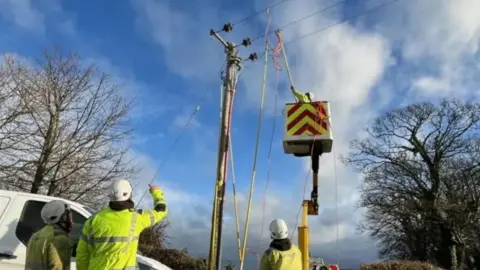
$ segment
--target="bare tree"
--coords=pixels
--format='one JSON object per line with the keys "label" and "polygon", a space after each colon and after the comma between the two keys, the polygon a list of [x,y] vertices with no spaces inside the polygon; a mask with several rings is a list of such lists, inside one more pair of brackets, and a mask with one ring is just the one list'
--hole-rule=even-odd
{"label": "bare tree", "polygon": [[364,207],[367,211],[363,228],[379,241],[382,256],[401,259],[428,260],[439,264],[448,269],[461,269],[468,245],[479,239],[472,236],[471,224],[479,220],[480,182],[477,170],[480,159],[480,136],[478,132],[480,121],[480,104],[460,103],[456,100],[443,100],[439,106],[428,103],[415,104],[396,110],[376,119],[372,126],[366,130],[370,136],[364,140],[355,140],[351,142],[352,152],[343,161],[365,175],[359,207]]}
{"label": "bare tree", "polygon": [[142,253],[148,256],[167,246],[167,241],[169,238],[166,233],[167,228],[169,227],[169,222],[166,220],[144,230],[140,235],[139,244],[139,248]]}
{"label": "bare tree", "polygon": [[196,270],[202,270],[207,269],[206,262],[202,259],[197,259],[188,254],[188,249],[179,250],[168,248],[168,242],[169,237],[167,236],[166,231],[169,226],[168,220],[166,220],[158,224],[146,229],[140,234],[139,245],[139,249],[142,254],[163,263],[173,269]]}
{"label": "bare tree", "polygon": [[22,115],[18,128],[21,138],[14,148],[0,152],[4,157],[8,157],[12,160],[4,164],[2,181],[19,190],[62,197],[87,203],[98,200],[106,186],[115,178],[130,177],[135,170],[127,156],[128,140],[131,130],[127,128],[125,121],[131,104],[123,98],[120,86],[114,83],[109,75],[99,71],[94,65],[84,66],[77,55],[63,55],[57,51],[44,53],[43,57],[33,64],[21,66],[18,70],[14,70],[8,74],[9,79],[15,83],[23,109],[27,114]]}
{"label": "bare tree", "polygon": [[[4,55],[4,61],[0,66],[0,153],[3,152],[14,149],[24,135],[21,131],[21,117],[27,114],[22,103],[22,98],[25,94],[11,76],[13,74],[25,74],[26,69],[16,63],[12,55]],[[2,175],[4,170],[4,164],[10,163],[13,159],[11,156],[5,155],[0,157],[0,175]],[[6,187],[5,183],[0,182],[0,187],[5,188]]]}

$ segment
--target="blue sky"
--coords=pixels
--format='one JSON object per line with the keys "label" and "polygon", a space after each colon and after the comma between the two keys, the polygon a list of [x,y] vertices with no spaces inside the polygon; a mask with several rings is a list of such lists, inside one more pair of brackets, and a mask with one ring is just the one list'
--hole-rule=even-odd
{"label": "blue sky", "polygon": [[[224,59],[223,50],[219,43],[208,35],[210,28],[220,29],[224,23],[238,21],[274,1],[192,0],[69,1],[53,0],[0,0],[0,50],[4,53],[14,53],[29,58],[38,56],[46,47],[57,46],[64,51],[78,52],[86,61],[95,63],[125,85],[125,96],[137,98],[131,119],[135,132],[131,154],[142,164],[142,171],[137,181],[146,186],[196,105],[200,103],[202,108],[164,166],[156,183],[165,188],[171,210],[171,242],[174,247],[188,247],[194,254],[204,254],[208,244],[209,223],[215,173],[218,127],[220,72]],[[401,0],[344,24],[316,34],[311,33],[389,1],[385,0],[353,0],[347,1],[291,0],[271,9],[271,29],[282,28],[296,86],[303,91],[313,91],[318,99],[330,100],[337,156],[348,153],[348,141],[364,136],[362,131],[374,117],[393,108],[413,102],[454,96],[461,99],[478,99],[480,29],[479,2],[474,0],[427,0],[421,1]],[[264,218],[266,225],[273,218],[284,218],[293,229],[309,161],[285,155],[281,147],[282,131],[282,116],[274,117],[275,72],[270,61],[266,102],[259,156],[249,247],[260,253],[268,243],[268,233],[261,230],[263,192],[267,170],[267,157],[273,122],[277,124],[272,153],[272,170]],[[244,212],[250,178],[260,97],[263,58],[253,63],[246,63],[241,75],[233,115],[233,145],[243,229]],[[361,220],[361,210],[355,210],[356,190],[362,178],[337,162],[337,173],[339,193],[339,246],[342,262],[374,259],[376,251],[366,236],[355,234],[356,223]],[[332,153],[321,160],[320,201],[322,215],[310,219],[313,253],[332,260],[336,258],[335,179]],[[234,31],[225,36],[238,44],[245,36],[258,37],[265,31],[267,16],[261,13],[242,24],[236,25]],[[230,190],[226,210],[224,256],[235,258],[235,238]],[[282,72],[279,90],[279,105],[291,100],[286,74]],[[285,28],[282,26],[337,2],[342,4]],[[261,54],[263,43],[259,39],[252,47],[240,49],[241,56],[246,57],[251,51]]]}

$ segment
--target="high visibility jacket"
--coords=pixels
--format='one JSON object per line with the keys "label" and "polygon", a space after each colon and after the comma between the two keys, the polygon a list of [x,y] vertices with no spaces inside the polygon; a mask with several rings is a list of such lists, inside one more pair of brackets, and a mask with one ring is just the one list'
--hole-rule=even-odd
{"label": "high visibility jacket", "polygon": [[140,210],[136,212],[131,209],[119,211],[115,211],[107,207],[91,217],[85,222],[77,249],[76,266],[78,270],[91,270],[136,269],[136,256],[137,252],[139,235],[146,228],[154,225],[162,220],[167,214],[167,209],[165,204],[163,192],[158,188],[151,193],[157,210],[152,210],[144,211]]}
{"label": "high visibility jacket", "polygon": [[289,249],[284,249],[280,248],[271,246],[265,251],[261,259],[260,270],[293,270],[302,269],[301,253],[299,249],[293,244],[289,244]]}
{"label": "high visibility jacket", "polygon": [[72,252],[71,242],[67,233],[63,230],[55,225],[47,225],[39,231],[33,234],[28,243],[26,256],[25,269],[30,270],[66,270],[70,269],[70,260]]}
{"label": "high visibility jacket", "polygon": [[305,103],[310,103],[311,101],[309,97],[305,94],[303,94],[295,90],[297,89],[293,88],[292,89],[292,90],[296,100],[296,102]]}

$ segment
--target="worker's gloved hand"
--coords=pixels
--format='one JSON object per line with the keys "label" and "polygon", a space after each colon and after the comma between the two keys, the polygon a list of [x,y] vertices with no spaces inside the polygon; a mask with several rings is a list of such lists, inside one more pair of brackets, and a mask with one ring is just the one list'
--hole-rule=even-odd
{"label": "worker's gloved hand", "polygon": [[150,193],[156,190],[157,190],[161,189],[157,186],[149,184],[149,189]]}

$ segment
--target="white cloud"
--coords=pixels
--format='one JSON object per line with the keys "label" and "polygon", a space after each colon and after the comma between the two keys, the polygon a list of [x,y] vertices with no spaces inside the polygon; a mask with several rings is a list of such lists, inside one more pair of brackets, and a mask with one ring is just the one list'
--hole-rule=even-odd
{"label": "white cloud", "polygon": [[381,32],[392,40],[399,41],[401,52],[405,59],[418,66],[427,65],[426,70],[411,78],[413,85],[413,90],[425,91],[428,96],[449,96],[453,94],[460,97],[470,94],[474,91],[478,91],[478,87],[473,89],[469,83],[472,79],[472,74],[478,74],[479,70],[477,64],[479,55],[480,37],[480,18],[477,13],[480,8],[480,2],[475,0],[461,0],[457,1],[441,0],[427,0],[414,4],[410,1],[399,1],[396,9],[389,10],[385,15],[384,24],[380,24],[378,28]]}
{"label": "white cloud", "polygon": [[[27,0],[0,0],[0,16],[7,21],[17,27],[40,37],[45,37],[47,27],[50,30],[55,29],[73,38],[76,33],[75,27],[76,27],[75,17],[73,14],[65,12],[61,4],[61,0],[39,0],[35,1]],[[54,18],[55,23],[51,25],[47,25],[47,23],[49,18]]]}
{"label": "white cloud", "polygon": [[[211,227],[211,215],[212,199],[209,194],[203,195],[188,193],[184,191],[181,184],[163,178],[161,174],[154,183],[161,187],[164,191],[169,209],[168,219],[171,225],[168,231],[172,247],[177,248],[187,247],[192,254],[206,256],[208,251],[209,236]],[[254,196],[251,212],[248,242],[249,255],[247,259],[251,264],[255,262],[255,252],[260,254],[268,247],[269,239],[268,225],[272,219],[279,218],[285,219],[292,234],[298,224],[296,219],[301,201],[301,194],[295,191],[292,193],[288,190],[282,190],[273,186],[269,188],[264,198],[263,189]],[[320,215],[309,220],[309,224],[311,237],[312,253],[318,255],[332,262],[336,255],[336,232],[335,209],[322,207]],[[375,250],[364,251],[366,247],[372,248],[372,244],[364,239],[359,239],[353,233],[355,227],[350,220],[352,213],[345,208],[339,208],[339,231],[340,253],[349,251],[348,259],[344,256],[340,260],[360,260],[366,256],[372,259],[375,255]],[[133,151],[132,155],[141,166],[141,170],[138,178],[134,180],[135,190],[134,199],[141,209],[152,207],[151,200],[147,192],[139,205],[138,199],[146,192],[149,183],[155,174],[157,165],[147,155]],[[226,196],[223,232],[224,258],[235,259],[237,255],[233,199],[230,185]],[[243,236],[248,196],[248,190],[237,186],[237,201],[239,212],[239,220],[241,241],[243,244]],[[362,248],[354,249],[344,243],[349,241],[362,242]],[[293,241],[297,243],[298,234],[295,230]],[[265,198],[265,205],[262,203]]]}
{"label": "white cloud", "polygon": [[[348,143],[367,122],[381,107],[372,107],[369,103],[374,88],[386,68],[392,64],[389,42],[381,35],[360,30],[348,25],[340,25],[328,31],[322,35],[312,36],[301,41],[288,44],[287,48],[297,87],[301,90],[314,92],[319,99],[330,101],[337,149],[337,154],[346,152]],[[203,80],[217,79],[217,71],[223,56],[215,41],[206,40],[204,33],[197,31],[199,35],[188,30],[192,27],[198,29],[200,25],[210,27],[221,24],[210,16],[218,12],[207,7],[209,18],[204,18],[194,23],[188,16],[159,2],[149,1],[142,6],[135,4],[140,17],[145,16],[150,19],[148,28],[167,56],[165,61],[172,71],[185,78],[194,78],[193,73],[203,77]],[[333,175],[332,154],[326,154],[321,166],[320,203],[322,211],[330,215],[322,214],[316,218],[310,218],[311,242],[314,250],[331,245],[336,241],[336,222],[326,222],[326,218],[330,221],[336,217],[331,214],[335,204],[334,198],[335,188]],[[340,241],[353,236],[355,229],[354,209],[352,205],[352,199],[356,198],[355,190],[360,178],[353,175],[337,164],[339,168],[340,213],[346,213],[338,226]],[[273,218],[285,218],[293,231],[296,215],[301,203],[301,197],[287,195],[291,190],[287,189],[282,191],[270,191],[265,218],[265,229]],[[260,63],[264,59],[259,59],[258,63],[247,66],[243,74],[241,84],[238,90],[243,107],[250,110],[258,107],[260,96],[262,67]],[[272,29],[325,6],[312,1],[301,4],[297,2],[288,3],[276,9]],[[285,40],[290,40],[331,24],[336,21],[335,13],[331,13],[325,16],[318,16],[293,26],[284,32]],[[262,219],[261,202],[257,195],[252,212],[249,247],[260,252],[268,245],[268,231],[262,234],[267,237],[260,240]],[[235,241],[234,224],[226,220],[224,232],[226,253],[234,255]],[[198,240],[191,244],[190,248],[201,250],[206,248],[207,238],[197,235]],[[199,215],[198,220],[204,220],[203,228],[206,235],[209,233],[210,211],[199,211],[207,214],[207,218]],[[272,91],[274,83],[270,79],[266,108],[270,112],[273,105]],[[288,89],[280,89],[279,105],[292,98]],[[183,230],[174,232],[183,238],[197,239]],[[233,213],[231,203],[226,208],[226,216],[231,218]],[[174,22],[182,22],[175,24],[175,35],[168,34]],[[204,197],[202,207],[209,210],[211,207]],[[241,41],[241,36],[234,33],[228,36]],[[243,214],[246,205],[244,198],[240,204]],[[158,16],[158,12],[171,14],[166,17]],[[203,65],[187,65],[191,60]],[[244,27],[252,33],[259,33],[252,28]],[[177,56],[195,54],[187,59]],[[282,83],[285,84],[286,75],[282,73]],[[333,260],[334,254],[332,248],[329,254]],[[308,191],[312,181],[308,179]],[[275,74],[268,74],[271,79]],[[241,214],[243,221],[245,215]],[[187,49],[194,46],[192,50]],[[383,96],[388,99],[388,95]]]}
{"label": "white cloud", "polygon": [[[122,93],[127,100],[132,102],[132,109],[129,115],[130,121],[144,121],[146,120],[153,121],[160,118],[172,110],[176,109],[175,103],[181,98],[173,96],[167,92],[156,89],[152,90],[151,86],[137,79],[132,70],[121,68],[117,66],[109,59],[100,55],[91,55],[88,57],[82,58],[80,62],[86,66],[94,64],[99,70],[109,75],[112,82],[121,87]],[[161,101],[156,103],[152,101],[156,100]],[[162,136],[157,134],[153,136]]]}
{"label": "white cloud", "polygon": [[[199,31],[198,25],[207,25],[215,18],[219,16],[219,10],[213,8],[208,5],[202,5],[202,12],[192,12],[190,16],[187,16],[168,2],[151,0],[144,1],[130,1],[139,15],[137,22],[138,27],[153,37],[154,41],[160,45],[164,51],[165,64],[174,72],[186,78],[205,80],[212,80],[211,74],[217,75],[219,67],[211,63],[221,63],[224,57],[216,52],[219,52],[218,44],[213,44],[208,34],[208,28],[203,31]],[[199,53],[199,48],[201,48],[202,53]]]}
{"label": "white cloud", "polygon": [[[479,2],[474,0],[452,1],[443,1],[430,0],[415,4],[410,1],[400,1],[375,13],[377,19],[373,32],[363,26],[347,24],[338,25],[318,35],[313,35],[297,42],[288,43],[286,47],[297,88],[303,91],[313,91],[319,99],[330,101],[334,131],[336,152],[337,156],[348,152],[348,141],[365,136],[362,132],[370,120],[389,105],[400,90],[396,84],[384,84],[383,77],[386,70],[395,67],[400,75],[407,74],[407,89],[420,89],[424,94],[414,93],[416,98],[433,95],[455,93],[479,72],[477,63],[473,70],[467,68],[478,54],[480,31]],[[151,0],[145,5],[134,4],[139,15],[148,17],[142,26],[146,26],[167,56],[166,61],[172,71],[185,78],[217,79],[216,72],[223,59],[216,42],[205,39],[206,34],[197,30],[222,25],[218,18],[211,18],[220,12],[205,4],[207,12],[199,18],[189,18],[189,14],[183,14],[177,9]],[[320,183],[320,206],[328,215],[310,219],[314,249],[334,240],[336,223],[326,226],[320,223],[332,223],[335,217],[335,177],[333,158],[334,153],[327,153],[321,160]],[[356,189],[361,182],[361,176],[355,174],[337,161],[337,172],[339,195],[339,211],[345,219],[339,225],[340,238],[353,237],[354,222],[361,219],[361,211],[354,212],[353,204],[359,198]],[[249,64],[243,72],[239,88],[241,104],[250,111],[258,106],[260,98],[262,66],[262,58],[255,64]],[[272,10],[273,29],[328,5],[327,1],[302,1],[302,3],[288,2]],[[284,37],[287,42],[337,22],[339,9],[309,18],[284,30]],[[291,227],[301,198],[282,197],[282,192],[272,192],[273,196],[269,201],[270,208],[277,206],[281,211],[268,210],[267,220],[277,216],[285,217]],[[245,31],[253,38],[260,33],[259,29],[244,27],[237,33],[238,26],[228,37],[232,40],[241,40]],[[291,98],[286,82],[286,74],[282,73],[279,105]],[[252,239],[259,238],[260,216],[259,208],[252,216]],[[270,112],[273,102],[274,74],[269,73],[269,90],[266,107]],[[233,223],[226,223],[225,235],[234,242]],[[368,8],[385,3],[383,1],[369,1],[365,4]],[[406,73],[403,66],[416,66],[415,73]],[[266,17],[261,13],[258,20],[264,22]],[[188,65],[192,60],[202,65]],[[309,162],[305,162],[305,170],[310,168]],[[242,48],[242,55],[251,51]],[[398,53],[404,58],[397,62]],[[200,246],[205,247],[205,243],[197,242]],[[166,16],[157,16],[160,11]],[[260,42],[255,49],[259,50]],[[258,199],[255,207],[259,207]]]}
{"label": "white cloud", "polygon": [[44,30],[44,16],[42,12],[35,8],[30,0],[0,0],[0,13],[3,17],[7,18],[10,22],[20,27],[34,32],[38,32],[43,34]]}
{"label": "white cloud", "polygon": [[[401,98],[406,98],[408,102],[427,98],[456,95],[463,96],[472,94],[475,85],[478,96],[480,31],[480,2],[476,0],[427,0],[419,2],[404,0],[376,12],[373,30],[369,30],[364,24],[342,24],[323,32],[286,45],[296,85],[300,91],[312,91],[318,99],[330,101],[335,140],[336,155],[348,153],[348,140],[365,136],[362,130],[370,120],[392,103],[396,106],[403,104]],[[137,26],[140,31],[159,45],[165,63],[171,71],[183,78],[209,83],[218,81],[218,70],[224,61],[221,46],[208,35],[208,29],[222,26],[221,12],[218,8],[203,1],[182,5],[178,3],[173,4],[163,1],[130,1],[138,15]],[[358,199],[357,188],[362,179],[338,162],[335,183],[334,152],[322,156],[320,175],[320,201],[321,215],[309,219],[313,251],[331,259],[335,257],[336,228],[335,191],[338,183],[338,227],[340,250],[349,256],[372,257],[375,251],[365,237],[355,235],[355,222],[361,219],[361,210],[356,212],[353,204]],[[210,229],[211,197],[183,192],[181,187],[159,175],[157,183],[164,188],[170,208],[172,243],[177,247],[188,246],[193,252],[205,254]],[[293,187],[304,185],[302,180],[278,182],[284,190],[270,188],[267,195],[266,214],[262,215],[262,195],[260,190],[255,196],[251,219],[249,248],[259,253],[267,246],[268,236],[266,229],[270,219],[283,217],[293,231],[296,215],[302,199]],[[256,113],[259,104],[263,66],[260,58],[256,63],[246,64],[237,91],[239,104],[246,113]],[[272,30],[328,5],[331,1],[306,0],[289,2],[272,9]],[[310,18],[285,29],[284,35],[287,42],[339,21],[341,9],[335,9]],[[17,12],[1,13],[19,26],[26,28],[44,24],[41,13],[23,11],[32,8],[29,1],[16,1],[0,0],[0,5],[11,8],[16,4]],[[224,233],[224,254],[236,255],[232,202],[229,194],[226,207]],[[257,18],[244,25],[236,25],[234,32],[228,34],[228,40],[241,41],[245,36],[256,37],[264,30],[254,26],[265,22],[265,15],[259,14]],[[204,141],[216,141],[216,130],[206,130],[196,118],[191,126],[198,128],[193,140],[197,153],[214,152]],[[143,154],[131,152],[143,168],[136,182],[142,184],[136,188],[141,193],[147,188],[146,184],[154,177],[156,164]],[[168,104],[179,104],[174,97],[169,97],[166,105],[149,108],[141,105],[137,116],[152,118],[171,109]],[[104,66],[132,82],[129,93],[146,88],[131,75],[125,76],[125,71],[117,69],[107,61]],[[284,71],[282,71],[279,98],[279,105],[292,99]],[[267,114],[271,113],[273,105],[274,72],[268,73]],[[239,196],[242,230],[245,217],[246,191],[242,187]],[[173,127],[183,127],[191,112],[187,111],[173,120]],[[251,49],[240,48],[244,57],[253,51],[261,52],[262,42],[256,42]],[[385,72],[395,70],[392,82],[385,82]],[[385,1],[371,0],[363,3],[370,8]],[[17,22],[17,14],[31,15],[23,22]],[[303,170],[309,170],[309,161],[305,159]],[[148,91],[142,94],[144,98],[153,99]],[[242,16],[234,13],[232,21]],[[309,193],[311,183],[309,178],[307,189]],[[260,231],[264,219],[264,230]]]}

